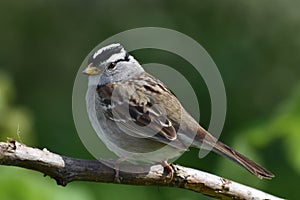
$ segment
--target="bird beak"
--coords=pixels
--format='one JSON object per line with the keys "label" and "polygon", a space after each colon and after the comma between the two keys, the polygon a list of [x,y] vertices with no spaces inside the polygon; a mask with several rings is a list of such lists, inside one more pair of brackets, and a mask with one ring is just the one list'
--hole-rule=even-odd
{"label": "bird beak", "polygon": [[90,63],[87,67],[82,73],[88,75],[96,75],[100,73],[100,70],[98,68],[93,66],[93,63]]}

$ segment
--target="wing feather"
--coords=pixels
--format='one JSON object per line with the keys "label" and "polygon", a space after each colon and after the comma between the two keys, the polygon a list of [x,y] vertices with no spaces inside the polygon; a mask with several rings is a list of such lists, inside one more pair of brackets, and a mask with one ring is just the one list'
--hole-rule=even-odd
{"label": "wing feather", "polygon": [[[147,138],[173,146],[176,148],[187,150],[187,146],[177,139],[177,132],[180,122],[181,105],[176,98],[170,98],[173,94],[158,80],[147,74],[147,76],[140,77],[126,82],[118,82],[110,83],[104,86],[98,86],[97,90],[104,108],[106,116],[117,123],[126,133],[133,134],[131,136]],[[177,110],[173,111],[175,107]]]}

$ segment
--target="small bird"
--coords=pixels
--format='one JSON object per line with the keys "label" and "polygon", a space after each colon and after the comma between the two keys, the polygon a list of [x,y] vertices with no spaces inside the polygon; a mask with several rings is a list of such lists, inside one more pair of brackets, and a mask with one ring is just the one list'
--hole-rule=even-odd
{"label": "small bird", "polygon": [[171,168],[167,161],[179,156],[191,146],[193,147],[211,150],[231,160],[240,165],[259,178],[265,178],[269,179],[275,176],[263,167],[219,141],[207,131],[199,125],[183,107],[179,101],[165,85],[159,80],[147,73],[133,56],[129,55],[121,44],[116,43],[106,46],[97,50],[89,57],[87,66],[83,73],[89,76],[86,98],[87,110],[92,126],[106,146],[119,157],[133,163],[155,163],[160,162],[165,168]]}

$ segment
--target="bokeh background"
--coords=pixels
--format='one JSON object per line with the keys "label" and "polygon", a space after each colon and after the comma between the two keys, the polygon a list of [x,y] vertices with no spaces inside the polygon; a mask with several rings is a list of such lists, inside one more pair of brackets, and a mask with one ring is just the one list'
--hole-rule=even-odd
{"label": "bokeh background", "polygon": [[[182,165],[200,169],[219,175],[288,199],[297,199],[300,195],[299,185],[300,175],[300,10],[300,1],[260,0],[244,1],[222,0],[184,1],[175,0],[163,1],[156,0],[148,1],[117,1],[43,0],[11,1],[0,1],[0,137],[2,142],[10,138],[14,138],[26,144],[41,148],[46,148],[57,153],[74,157],[92,159],[77,136],[72,116],[71,102],[73,82],[78,69],[86,55],[100,42],[112,35],[131,28],[150,26],[164,27],[176,30],[188,35],[200,43],[213,58],[221,73],[226,87],[228,106],[227,117],[221,140],[252,158],[276,174],[276,178],[269,180],[259,180],[241,168],[221,157],[212,153],[201,160],[197,159],[198,150],[193,149],[185,154],[176,162]],[[176,188],[131,186],[95,183],[73,182],[66,187],[56,186],[55,181],[36,172],[12,167],[0,166],[0,200],[67,199],[89,200],[104,199],[172,199],[176,200],[191,199],[211,199],[200,194]],[[184,73],[195,89],[200,103],[201,123],[205,128],[209,124],[210,114],[210,101],[206,86],[200,76],[195,75],[185,70]],[[150,50],[132,52],[142,62],[156,62],[179,67],[187,63],[175,56],[166,52]]]}

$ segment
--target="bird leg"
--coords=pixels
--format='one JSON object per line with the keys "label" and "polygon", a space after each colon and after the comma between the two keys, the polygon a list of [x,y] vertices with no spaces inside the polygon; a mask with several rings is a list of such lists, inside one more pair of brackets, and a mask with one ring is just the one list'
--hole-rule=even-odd
{"label": "bird leg", "polygon": [[119,175],[120,175],[120,164],[125,161],[126,161],[126,158],[117,158],[119,159],[115,160],[113,164],[114,164],[114,169],[115,173],[114,182],[121,183],[121,179]]}
{"label": "bird leg", "polygon": [[166,171],[167,175],[168,180],[169,178],[168,183],[169,183],[173,180],[174,174],[174,170],[172,166],[172,164],[170,164],[166,161],[162,161],[161,164],[164,168],[164,174]]}

